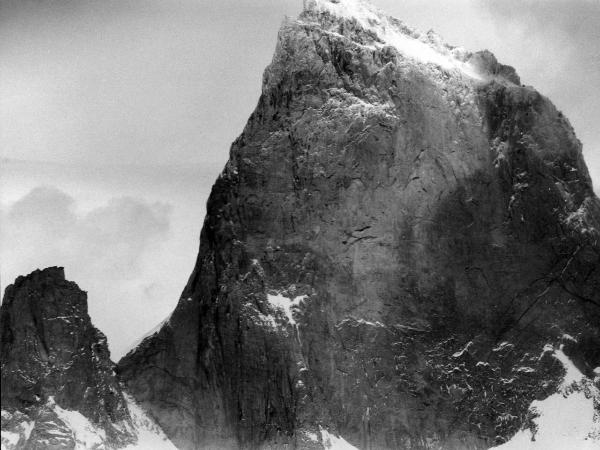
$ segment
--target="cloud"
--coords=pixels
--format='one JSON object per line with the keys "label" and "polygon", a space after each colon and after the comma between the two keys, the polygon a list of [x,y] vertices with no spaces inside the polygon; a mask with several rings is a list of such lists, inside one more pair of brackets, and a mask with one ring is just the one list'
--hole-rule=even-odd
{"label": "cloud", "polygon": [[202,167],[101,166],[93,165],[35,163],[3,159],[0,192],[0,274],[3,288],[19,275],[26,274],[37,268],[52,265],[64,265],[67,278],[75,282],[88,293],[89,312],[95,325],[107,335],[113,357],[117,359],[129,349],[129,345],[165,318],[174,308],[193,268],[197,255],[199,234],[204,214],[204,205],[216,174],[206,173]]}
{"label": "cloud", "polygon": [[67,278],[75,282],[88,293],[89,310],[94,324],[107,334],[114,357],[119,358],[127,349],[128,344],[148,329],[171,309],[171,303],[177,299],[176,291],[184,286],[172,286],[169,278],[175,278],[164,265],[170,264],[167,248],[173,247],[171,232],[172,206],[165,202],[150,202],[132,197],[116,197],[87,211],[80,211],[80,202],[70,195],[52,186],[38,186],[1,211],[0,218],[2,230],[1,237],[3,287],[10,283],[18,276],[26,274],[37,268],[56,265],[65,267]]}
{"label": "cloud", "polygon": [[3,253],[8,254],[11,268],[23,273],[45,265],[62,265],[86,279],[91,276],[114,280],[134,279],[140,272],[144,255],[155,242],[166,238],[169,230],[170,205],[163,203],[150,203],[129,197],[111,199],[106,206],[99,207],[79,216],[76,211],[76,202],[71,196],[53,187],[45,186],[36,188],[12,205],[6,214],[2,242]]}
{"label": "cloud", "polygon": [[[560,100],[566,99],[565,105],[575,101],[585,101],[589,96],[589,92],[585,89],[586,85],[593,91],[600,83],[600,11],[600,1],[536,1],[506,0],[500,1],[484,0],[478,4],[491,15],[490,21],[495,24],[497,30],[502,31],[507,35],[506,41],[510,42],[515,56],[522,61],[527,71],[531,69],[545,76],[543,81]],[[514,45],[514,39],[520,41],[520,45]],[[566,94],[565,87],[569,88]]]}
{"label": "cloud", "polygon": [[118,277],[130,280],[139,274],[141,258],[147,250],[157,241],[165,238],[169,229],[169,215],[172,207],[163,203],[148,204],[139,200],[127,197],[110,200],[107,206],[92,210],[80,220],[74,234],[77,243],[94,256],[90,264],[94,272],[113,278]]}
{"label": "cloud", "polygon": [[37,233],[42,233],[56,237],[64,237],[76,223],[77,219],[73,211],[74,199],[58,189],[50,187],[41,187],[33,190],[14,205],[10,210],[7,217],[8,235],[13,231],[18,237],[26,237],[28,233],[35,229]]}
{"label": "cloud", "polygon": [[0,145],[14,157],[23,159],[104,164],[127,163],[169,164],[174,161],[210,165],[217,172],[225,164],[230,143],[239,135],[260,94],[262,71],[271,59],[279,26],[285,13],[296,15],[302,4],[300,0],[194,0],[70,1],[0,0],[0,72],[2,79],[0,86]]}

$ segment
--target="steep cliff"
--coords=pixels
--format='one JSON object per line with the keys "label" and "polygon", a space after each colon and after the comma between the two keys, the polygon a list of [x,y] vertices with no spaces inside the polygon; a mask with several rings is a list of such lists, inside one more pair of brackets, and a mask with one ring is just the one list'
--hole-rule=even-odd
{"label": "steep cliff", "polygon": [[[581,394],[591,407],[593,427],[597,427],[599,408],[597,368],[600,364],[600,202],[594,195],[579,142],[566,118],[542,95],[521,83],[514,69],[499,64],[490,52],[473,53],[446,45],[433,33],[423,34],[357,0],[308,0],[301,16],[282,25],[274,58],[264,75],[262,95],[241,136],[232,145],[229,161],[211,191],[195,268],[172,316],[119,363],[118,371],[133,396],[151,411],[178,448],[322,448],[346,442],[362,449],[482,449],[537,430],[532,402],[548,399],[558,391]],[[582,375],[574,383],[566,382],[573,367]],[[593,442],[595,430],[587,430],[582,439]]]}
{"label": "steep cliff", "polygon": [[52,267],[18,278],[13,285],[7,287],[0,312],[0,346],[2,425],[2,449],[81,449],[148,448],[142,443],[153,442],[165,449],[174,449],[156,425],[122,389],[115,375],[105,336],[92,325],[87,310],[87,295],[74,283],[66,280],[63,268]]}

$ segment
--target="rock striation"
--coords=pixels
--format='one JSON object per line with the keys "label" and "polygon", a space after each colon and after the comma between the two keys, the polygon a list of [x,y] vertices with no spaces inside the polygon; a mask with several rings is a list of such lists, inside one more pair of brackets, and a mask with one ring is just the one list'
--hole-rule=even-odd
{"label": "rock striation", "polygon": [[[592,422],[597,426],[599,412],[600,320],[600,208],[572,126],[553,104],[531,87],[522,85],[514,69],[500,64],[490,52],[471,53],[448,45],[432,32],[423,34],[357,0],[307,0],[300,18],[282,24],[273,61],[264,73],[261,99],[239,138],[232,145],[228,163],[210,192],[196,265],[174,312],[164,325],[119,362],[118,371],[132,395],[150,411],[179,449],[220,449],[331,448],[339,444],[364,449],[482,449],[508,442],[515,434],[536,435],[536,414],[529,406],[562,390],[571,363],[582,377],[568,388],[581,393],[592,408]],[[594,430],[587,430],[581,439],[595,443]]]}
{"label": "rock striation", "polygon": [[115,375],[105,336],[93,326],[87,311],[87,294],[74,283],[65,279],[64,268],[50,267],[16,279],[14,284],[7,287],[0,311],[1,404],[2,408],[2,450],[17,449],[88,449],[145,448],[136,446],[145,440],[145,434],[154,434],[163,449],[173,448],[158,428],[122,389]]}

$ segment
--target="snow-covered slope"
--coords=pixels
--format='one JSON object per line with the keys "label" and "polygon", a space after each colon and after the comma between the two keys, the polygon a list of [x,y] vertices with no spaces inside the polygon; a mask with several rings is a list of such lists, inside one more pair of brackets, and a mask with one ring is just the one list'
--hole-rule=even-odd
{"label": "snow-covered slope", "polygon": [[131,396],[125,393],[125,396],[130,414],[134,432],[137,437],[137,442],[126,447],[125,450],[177,450],[176,448],[166,436],[160,427],[156,423],[135,401]]}
{"label": "snow-covered slope", "polygon": [[342,437],[336,436],[321,428],[320,432],[323,446],[327,450],[358,450],[356,447],[351,445],[344,439]]}
{"label": "snow-covered slope", "polygon": [[1,412],[1,416],[3,424],[9,422],[15,423],[14,424],[10,431],[3,428],[2,426],[1,439],[1,450],[11,450],[17,448],[18,444],[28,440],[34,426],[34,422],[28,419],[28,417],[17,412],[13,413],[3,410]]}
{"label": "snow-covered slope", "polygon": [[493,448],[499,450],[600,450],[600,391],[596,385],[600,383],[600,368],[596,369],[596,380],[592,380],[584,375],[565,354],[562,347],[556,349],[548,345],[543,352],[551,352],[555,358],[559,360],[565,369],[564,378],[557,392],[542,400],[536,400],[532,402],[529,411],[530,420],[524,429],[520,430],[512,439],[504,444]]}
{"label": "snow-covered slope", "polygon": [[[111,449],[136,450],[177,450],[160,428],[129,395],[124,394],[129,418],[112,425],[124,435],[130,436],[131,443],[124,446],[115,446],[108,441],[106,431],[93,423],[78,411],[64,409],[57,405],[53,397],[50,398],[38,417],[45,422],[44,437],[36,440],[36,444],[54,448],[72,448],[76,450],[107,450]],[[12,427],[12,431],[2,430],[1,450],[17,450],[25,447],[37,422],[17,413],[12,413],[2,410],[2,420],[8,422],[21,420],[18,424]]]}

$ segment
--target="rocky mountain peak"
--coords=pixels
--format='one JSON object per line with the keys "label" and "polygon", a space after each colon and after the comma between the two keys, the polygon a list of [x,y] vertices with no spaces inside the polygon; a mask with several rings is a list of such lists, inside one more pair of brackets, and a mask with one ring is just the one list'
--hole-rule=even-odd
{"label": "rocky mountain peak", "polygon": [[0,311],[0,345],[2,424],[2,449],[111,449],[137,444],[140,433],[140,417],[145,415],[123,391],[115,375],[105,335],[93,326],[88,314],[87,295],[73,282],[66,280],[63,267],[51,267],[17,278],[15,283],[7,287]]}
{"label": "rocky mountain peak", "polygon": [[[211,190],[196,264],[175,310],[161,328],[119,362],[118,370],[132,394],[150,410],[179,448],[331,448],[334,442],[363,449],[484,449],[510,441],[520,430],[527,440],[536,433],[531,403],[560,392],[584,392],[586,416],[593,424],[598,392],[593,386],[600,348],[600,203],[594,195],[578,141],[565,117],[535,89],[521,85],[514,69],[501,65],[490,52],[472,53],[446,45],[435,33],[423,34],[357,0],[308,0],[300,17],[283,24],[273,59],[264,74],[261,98],[238,139],[233,143],[228,163]],[[591,427],[569,438],[580,443],[597,433]],[[575,384],[563,384],[568,373],[577,373]]]}
{"label": "rocky mountain peak", "polygon": [[520,85],[520,79],[512,67],[499,64],[493,54],[487,50],[475,53],[445,43],[441,37],[432,30],[424,33],[381,11],[365,0],[305,0],[303,12],[298,20],[320,24],[320,28],[330,33],[341,35],[349,39],[356,45],[374,49],[390,48],[421,64],[433,64],[452,72],[458,72],[467,77],[479,81],[487,81],[492,78],[499,79]]}
{"label": "rocky mountain peak", "polygon": [[209,197],[196,264],[172,315],[119,362],[116,370],[125,387],[119,390],[104,340],[85,313],[85,295],[56,268],[21,278],[8,290],[1,310],[2,336],[2,426],[20,443],[35,438],[39,448],[50,436],[59,448],[73,448],[76,439],[64,410],[75,411],[104,433],[103,446],[113,445],[128,428],[124,403],[133,418],[129,394],[147,410],[179,449],[333,449],[485,450],[498,445],[505,449],[590,448],[600,442],[600,200],[594,195],[579,143],[569,123],[551,102],[530,87],[521,86],[514,70],[499,63],[490,52],[472,53],[446,45],[435,33],[422,34],[359,0],[307,0],[301,16],[282,25],[272,63],[265,69],[261,96]]}
{"label": "rocky mountain peak", "polygon": [[18,278],[13,285],[7,287],[2,308],[2,337],[0,350],[3,361],[15,366],[15,371],[3,370],[2,405],[24,406],[46,401],[51,396],[64,407],[94,411],[101,398],[108,407],[114,406],[119,410],[120,397],[113,395],[114,382],[103,386],[106,392],[89,392],[89,386],[98,387],[98,380],[85,378],[89,376],[111,379],[112,366],[105,336],[92,325],[87,309],[87,294],[74,283],[66,280],[63,267],[52,267],[42,270],[36,270],[27,276]]}

